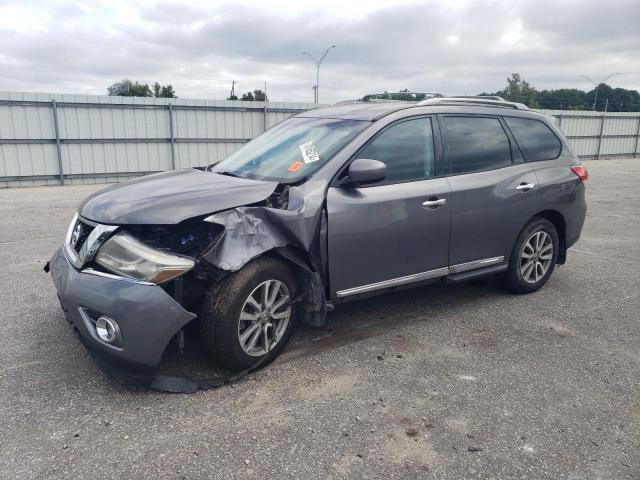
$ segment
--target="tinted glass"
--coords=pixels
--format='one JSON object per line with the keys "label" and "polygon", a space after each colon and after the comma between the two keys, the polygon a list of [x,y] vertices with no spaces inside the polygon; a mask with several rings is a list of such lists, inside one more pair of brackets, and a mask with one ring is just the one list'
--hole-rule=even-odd
{"label": "tinted glass", "polygon": [[525,161],[530,162],[554,159],[559,156],[561,149],[561,142],[551,130],[550,128],[541,121],[523,118],[503,117],[513,134],[524,157]]}
{"label": "tinted glass", "polygon": [[481,117],[452,117],[446,116],[444,120],[448,141],[452,172],[458,174],[489,170],[505,167],[511,164],[511,154],[509,140],[503,128],[498,119]]}
{"label": "tinted glass", "polygon": [[429,178],[434,175],[434,150],[432,126],[430,118],[420,118],[399,123],[387,129],[362,151],[358,154],[358,158],[365,158],[378,160],[384,162],[387,166],[387,183],[401,182]]}
{"label": "tinted glass", "polygon": [[314,118],[297,118],[287,119],[263,133],[220,162],[210,167],[211,172],[227,172],[242,177],[283,181],[294,181],[309,175],[323,165],[359,133],[369,126],[370,122],[353,120]]}

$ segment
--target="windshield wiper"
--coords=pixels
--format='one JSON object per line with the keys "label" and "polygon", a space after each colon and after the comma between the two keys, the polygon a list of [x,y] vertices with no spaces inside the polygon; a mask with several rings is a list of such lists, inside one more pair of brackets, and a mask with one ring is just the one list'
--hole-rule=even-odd
{"label": "windshield wiper", "polygon": [[213,171],[213,173],[217,173],[217,174],[229,176],[239,178],[245,178],[233,172],[229,171]]}

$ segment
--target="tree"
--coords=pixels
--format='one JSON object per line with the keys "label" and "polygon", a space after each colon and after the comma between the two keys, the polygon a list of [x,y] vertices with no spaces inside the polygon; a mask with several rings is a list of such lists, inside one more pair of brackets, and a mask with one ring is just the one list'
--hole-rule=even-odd
{"label": "tree", "polygon": [[582,110],[586,108],[585,92],[578,89],[558,89],[556,90],[543,90],[538,93],[537,99],[539,107],[543,109],[576,110]]}
{"label": "tree", "polygon": [[253,94],[255,101],[266,101],[266,93],[259,89],[257,89],[253,91]]}
{"label": "tree", "polygon": [[522,79],[519,73],[512,73],[511,78],[507,78],[507,85],[504,90],[496,93],[507,100],[515,102],[523,103],[532,108],[538,108],[537,95],[537,91],[526,81]]}
{"label": "tree", "polygon": [[[519,73],[514,73],[507,81],[507,86],[503,90],[488,95],[499,95],[508,100],[524,103],[532,108],[575,110],[589,110],[593,108],[596,90],[594,89],[588,92],[571,88],[564,88],[553,90],[546,90],[538,91],[521,77]],[[621,88],[613,88],[605,84],[600,84],[597,88],[598,93],[595,111],[602,111],[606,110],[611,111],[640,111],[640,92]]]}
{"label": "tree", "polygon": [[161,88],[160,94],[159,96],[163,98],[176,98],[175,92],[171,84],[167,84],[169,85],[163,86]]}
{"label": "tree", "polygon": [[128,90],[117,94],[120,96],[147,97],[175,98],[177,97],[171,84],[166,85],[161,85],[157,82],[154,83],[152,88],[147,84],[142,84],[137,81],[134,82],[128,79],[125,79],[120,83],[128,85]]}
{"label": "tree", "polygon": [[119,94],[121,96],[149,97],[151,97],[152,93],[150,88],[148,84],[141,84],[138,82],[133,82],[129,79],[125,79],[121,82],[128,85],[128,90]]}
{"label": "tree", "polygon": [[[259,89],[244,93],[240,99],[240,100],[247,101],[266,101],[266,93]],[[232,98],[228,99],[232,100]]]}

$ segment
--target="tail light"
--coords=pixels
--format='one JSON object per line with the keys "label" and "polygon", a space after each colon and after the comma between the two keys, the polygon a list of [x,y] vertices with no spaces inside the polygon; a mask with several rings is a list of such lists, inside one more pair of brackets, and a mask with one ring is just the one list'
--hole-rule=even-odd
{"label": "tail light", "polygon": [[571,166],[571,170],[581,179],[579,180],[585,181],[589,178],[587,169],[582,165],[573,165],[575,166]]}

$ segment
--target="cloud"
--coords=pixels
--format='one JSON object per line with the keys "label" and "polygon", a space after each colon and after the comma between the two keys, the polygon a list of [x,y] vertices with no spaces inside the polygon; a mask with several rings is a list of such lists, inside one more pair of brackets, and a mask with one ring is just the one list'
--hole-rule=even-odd
{"label": "cloud", "polygon": [[315,79],[314,65],[300,53],[305,50],[320,55],[327,46],[336,44],[321,69],[321,101],[334,101],[383,90],[439,91],[451,94],[469,94],[500,89],[511,72],[518,72],[538,88],[588,87],[581,74],[597,78],[619,70],[615,85],[636,89],[640,81],[640,7],[635,0],[611,1],[604,5],[597,0],[571,1],[536,1],[482,0],[474,2],[398,2],[392,6],[377,0],[361,10],[339,8],[341,1],[329,0],[312,7],[282,0],[266,3],[142,3],[114,1],[88,4],[66,1],[54,3],[23,2],[17,6],[0,2],[0,62],[0,90],[105,93],[106,85],[125,77],[146,82],[172,83],[181,97],[225,98],[234,79],[242,91],[262,87],[265,80],[272,100],[309,101]]}

